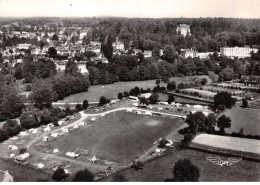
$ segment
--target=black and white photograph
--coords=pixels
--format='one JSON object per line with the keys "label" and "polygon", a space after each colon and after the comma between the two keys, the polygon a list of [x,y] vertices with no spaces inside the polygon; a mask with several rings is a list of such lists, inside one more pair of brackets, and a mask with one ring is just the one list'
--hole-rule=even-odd
{"label": "black and white photograph", "polygon": [[67,183],[88,182],[103,183],[107,182],[132,183],[158,182],[163,183],[190,182],[260,182],[260,0],[0,0],[0,184],[7,182],[28,182]]}

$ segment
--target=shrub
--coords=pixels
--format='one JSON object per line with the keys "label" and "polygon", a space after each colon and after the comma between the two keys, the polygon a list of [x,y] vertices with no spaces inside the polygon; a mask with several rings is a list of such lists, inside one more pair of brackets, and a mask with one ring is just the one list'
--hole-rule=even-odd
{"label": "shrub", "polygon": [[113,178],[112,182],[127,182],[128,180],[121,174],[115,174],[117,175],[113,176]]}
{"label": "shrub", "polygon": [[23,154],[26,153],[27,149],[28,148],[22,148],[19,150],[19,154]]}
{"label": "shrub", "polygon": [[84,100],[82,104],[82,107],[85,111],[89,106],[88,100]]}
{"label": "shrub", "polygon": [[9,138],[8,134],[6,130],[2,128],[0,128],[0,142],[7,140]]}
{"label": "shrub", "polygon": [[77,103],[79,104],[76,104],[76,109],[77,111],[81,111],[82,109],[82,108],[81,104]]}
{"label": "shrub", "polygon": [[191,163],[191,161],[187,159],[180,159],[177,163],[176,161],[173,172],[174,177],[174,181],[181,182],[198,182],[199,180],[200,175],[199,168]]}
{"label": "shrub", "polygon": [[165,148],[166,144],[170,142],[164,138],[159,142],[159,143],[158,147],[161,148]]}
{"label": "shrub", "polygon": [[123,93],[119,92],[121,93],[118,93],[118,99],[120,99],[120,101],[123,97]]}
{"label": "shrub", "polygon": [[101,96],[99,102],[99,106],[102,106],[108,103],[106,102],[108,101],[104,96]]}
{"label": "shrub", "polygon": [[129,97],[129,93],[126,91],[124,91],[124,97]]}
{"label": "shrub", "polygon": [[69,176],[66,174],[64,169],[59,167],[58,169],[54,171],[53,175],[53,179],[56,181],[62,181]]}
{"label": "shrub", "polygon": [[142,167],[144,166],[143,163],[142,163],[139,161],[134,161],[131,167],[135,169],[136,171],[144,168]]}
{"label": "shrub", "polygon": [[87,169],[83,169],[85,170],[81,170],[76,173],[74,179],[75,182],[93,182],[94,180],[94,175]]}
{"label": "shrub", "polygon": [[150,97],[149,98],[150,103],[152,104],[156,104],[158,101],[159,97],[158,93],[152,93]]}
{"label": "shrub", "polygon": [[203,85],[207,84],[208,80],[205,78],[204,77],[201,81],[201,85]]}

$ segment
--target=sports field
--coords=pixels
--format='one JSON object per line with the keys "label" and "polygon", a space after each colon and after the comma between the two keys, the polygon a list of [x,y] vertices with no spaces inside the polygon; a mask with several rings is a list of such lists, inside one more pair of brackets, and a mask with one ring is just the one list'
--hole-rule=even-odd
{"label": "sports field", "polygon": [[184,123],[183,119],[175,118],[173,119],[167,118],[138,115],[134,113],[118,112],[106,116],[102,119],[93,123],[92,125],[84,127],[68,134],[64,137],[62,137],[52,142],[48,143],[48,147],[52,149],[57,148],[64,153],[68,151],[74,151],[78,148],[88,150],[90,156],[96,155],[98,158],[121,163],[127,163],[132,161],[137,156],[138,156],[151,147],[156,140],[167,135]]}
{"label": "sports field", "polygon": [[232,121],[231,123],[231,127],[227,129],[224,130],[229,133],[236,132],[240,132],[241,129],[243,129],[243,134],[260,135],[260,110],[258,109],[245,109],[238,107],[234,107],[231,109],[226,109],[223,114],[230,117]]}
{"label": "sports field", "polygon": [[222,136],[207,134],[201,134],[197,136],[191,141],[194,143],[205,145],[213,147],[226,149],[244,152],[251,153],[260,154],[260,141],[258,140],[243,138],[232,137],[226,136]]}

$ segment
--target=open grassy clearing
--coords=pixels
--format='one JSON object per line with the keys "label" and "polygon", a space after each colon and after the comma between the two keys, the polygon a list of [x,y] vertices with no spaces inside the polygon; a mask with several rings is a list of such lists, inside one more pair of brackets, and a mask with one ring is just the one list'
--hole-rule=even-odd
{"label": "open grassy clearing", "polygon": [[202,145],[207,145],[213,147],[226,149],[245,152],[251,153],[260,154],[260,141],[258,140],[243,138],[239,138],[226,136],[222,136],[206,134],[201,134],[197,136],[191,141],[194,143]]}
{"label": "open grassy clearing", "polygon": [[[145,163],[143,170],[136,171],[133,169],[128,169],[124,171],[120,172],[120,174],[124,175],[127,180],[132,182],[134,181],[141,182],[139,181],[146,182],[161,182],[168,178],[173,178],[172,171],[176,162],[181,159],[188,159],[200,169],[200,177],[199,181],[221,182],[228,181],[246,181],[259,181],[259,172],[260,168],[259,163],[251,161],[242,160],[235,164],[229,167],[225,166],[221,167],[206,160],[206,157],[219,157],[225,160],[228,158],[220,155],[211,154],[204,152],[200,151],[196,151],[188,149],[178,150],[175,147],[169,150],[166,155],[159,158],[155,160]],[[102,181],[112,181],[112,176],[102,179]]]}
{"label": "open grassy clearing", "polygon": [[234,107],[231,109],[227,109],[222,113],[231,118],[232,122],[231,123],[231,127],[227,129],[224,130],[229,133],[236,132],[240,132],[240,129],[243,129],[243,134],[260,135],[260,111],[256,109],[245,109],[238,107]]}
{"label": "open grassy clearing", "polygon": [[[98,102],[100,97],[103,96],[110,99],[117,99],[117,94],[120,92],[129,91],[136,86],[145,89],[149,88],[154,89],[152,88],[156,86],[155,80],[149,80],[145,81],[135,81],[123,82],[119,82],[112,84],[104,85],[100,85],[90,86],[87,92],[86,92],[75,94],[65,98],[65,99],[58,102],[69,102],[82,103],[82,101],[86,99],[90,102]],[[160,84],[165,86],[165,83],[161,82],[162,83]]]}
{"label": "open grassy clearing", "polygon": [[[71,102],[80,103],[84,100],[86,99],[90,102],[95,102],[99,101],[100,96],[104,96],[110,99],[117,99],[117,96],[118,92],[130,91],[130,89],[135,87],[136,86],[145,89],[149,88],[153,89],[156,85],[155,80],[148,80],[146,81],[135,81],[121,82],[117,82],[113,84],[103,85],[99,85],[91,86],[87,92],[86,92],[75,94],[65,98],[65,99],[58,102]],[[174,77],[170,78],[170,81],[173,80],[178,84],[179,83],[191,83],[196,81],[196,79],[200,79],[207,78],[209,83],[210,82],[211,82],[210,78],[205,75],[201,75],[203,76],[194,76],[178,77]],[[167,84],[163,82],[161,82],[160,86],[166,86]]]}
{"label": "open grassy clearing", "polygon": [[205,78],[209,81],[207,82],[210,83],[213,81],[208,77],[210,76],[205,75],[202,75],[198,76],[192,76],[176,77],[172,77],[171,76],[170,81],[174,80],[177,84],[182,83],[190,83],[194,82],[198,80],[200,81],[204,78]]}
{"label": "open grassy clearing", "polygon": [[0,159],[0,170],[5,170],[6,168],[9,172],[14,178],[14,182],[27,182],[46,181],[53,181],[52,178],[52,174],[49,174],[40,170],[35,169],[30,167],[15,163],[15,162]]}
{"label": "open grassy clearing", "polygon": [[[175,98],[175,102],[187,104],[206,104],[200,101],[190,99],[186,98],[178,97],[179,96],[174,96]],[[167,101],[168,99],[169,94],[168,96],[168,94],[160,93],[159,94],[159,100],[163,101]]]}
{"label": "open grassy clearing", "polygon": [[190,93],[192,93],[190,92],[195,93],[195,92],[202,96],[207,97],[214,97],[215,94],[218,94],[216,93],[204,90],[201,90],[193,88],[188,88],[186,89],[182,89],[181,91]]}
{"label": "open grassy clearing", "polygon": [[133,113],[128,113],[120,111],[109,115],[87,127],[82,128],[74,132],[69,133],[66,137],[60,138],[52,142],[48,143],[48,148],[57,148],[64,153],[68,151],[73,151],[77,148],[88,150],[91,157],[95,155],[99,158],[122,163],[127,163],[134,159],[152,146],[154,141],[158,140],[160,137],[164,137],[169,134],[185,122],[178,118],[173,119],[138,115]]}

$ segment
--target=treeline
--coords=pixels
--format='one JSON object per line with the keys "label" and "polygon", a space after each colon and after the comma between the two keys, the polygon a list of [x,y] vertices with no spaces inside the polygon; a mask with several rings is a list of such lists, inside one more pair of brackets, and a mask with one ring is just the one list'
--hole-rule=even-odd
{"label": "treeline", "polygon": [[[124,42],[127,48],[132,44],[136,47],[143,50],[151,50],[169,45],[174,45],[177,51],[184,48],[192,48],[200,52],[207,51],[219,51],[221,47],[227,46],[234,47],[232,46],[259,45],[260,42],[259,19],[243,19],[221,18],[186,18],[152,19],[139,18],[127,19],[111,18],[109,19],[103,19],[93,26],[93,31],[94,39],[100,38],[101,41],[105,40],[105,36],[112,35],[113,40],[117,37]],[[185,23],[191,25],[191,36],[184,37],[176,32],[176,28],[180,23]],[[95,29],[98,25],[99,29]]]}

